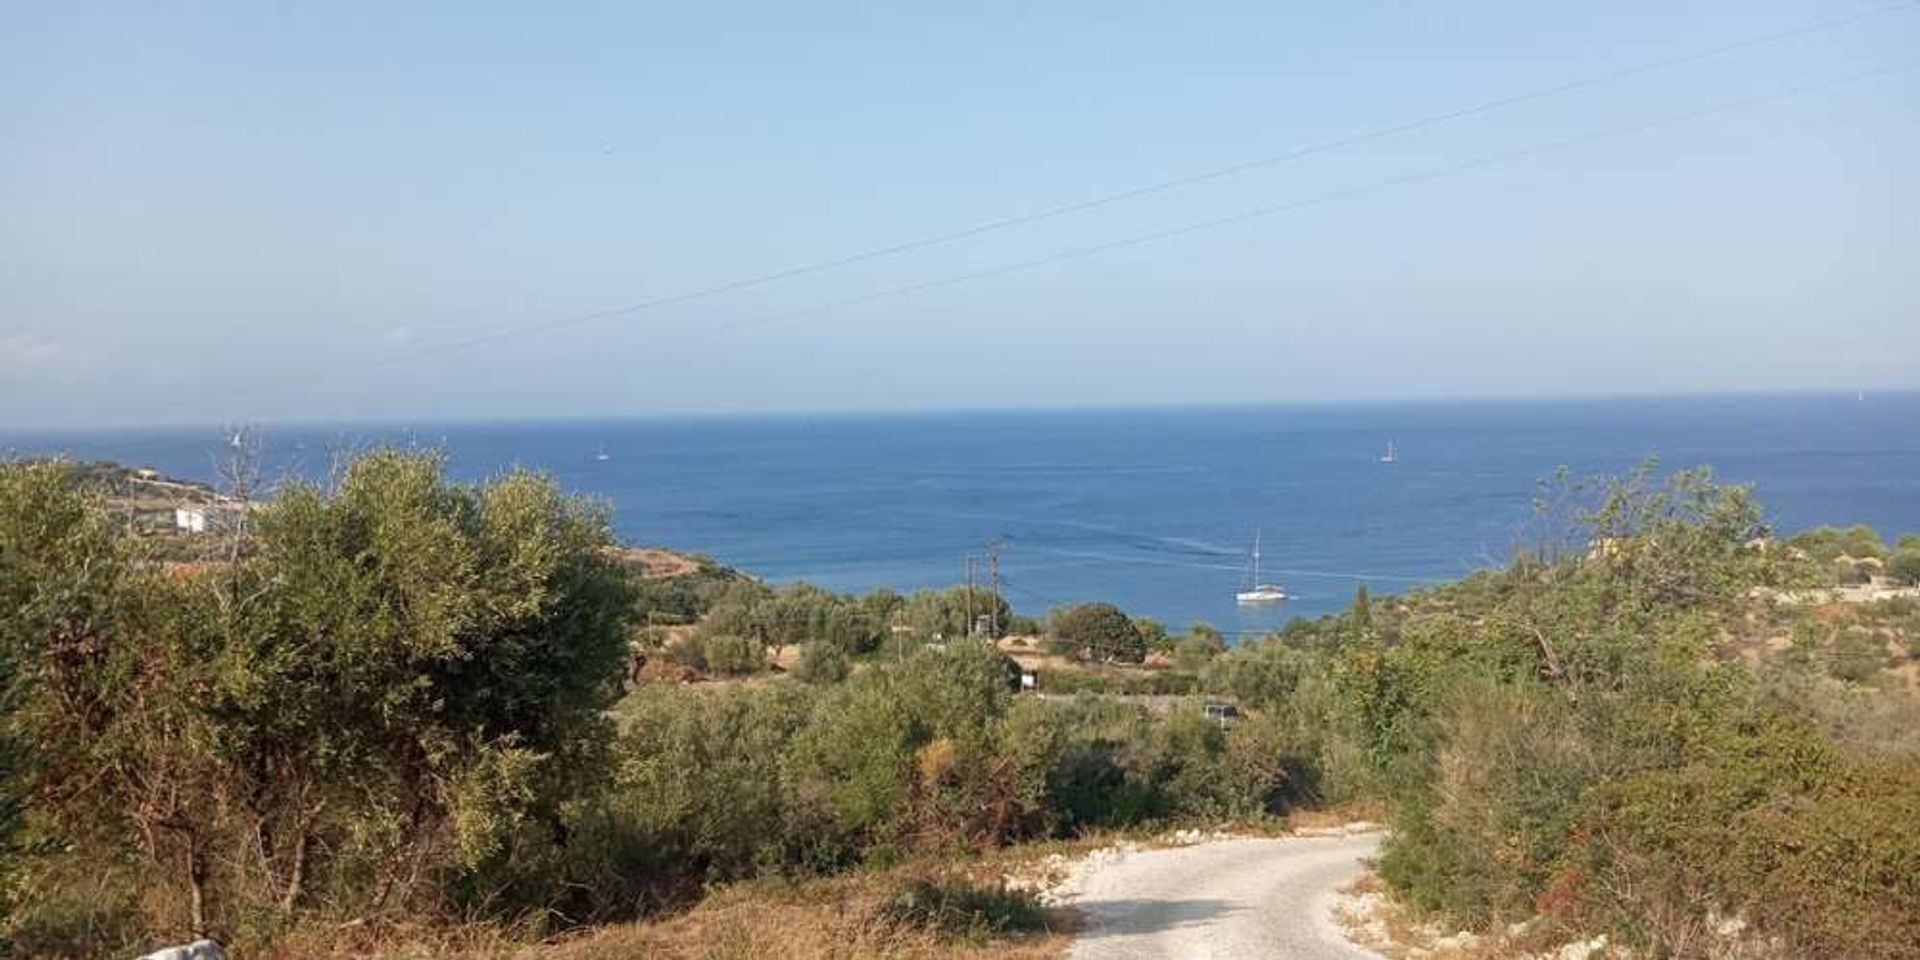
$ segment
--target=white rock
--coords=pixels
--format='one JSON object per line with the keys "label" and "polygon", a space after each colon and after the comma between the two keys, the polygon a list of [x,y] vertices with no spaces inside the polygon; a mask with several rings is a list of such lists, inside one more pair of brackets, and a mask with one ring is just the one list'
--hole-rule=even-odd
{"label": "white rock", "polygon": [[1591,960],[1606,953],[1608,942],[1607,936],[1603,934],[1589,940],[1570,943],[1562,946],[1554,956],[1556,960]]}
{"label": "white rock", "polygon": [[139,960],[225,960],[225,955],[221,947],[215,940],[203,939],[190,944],[165,948],[136,959]]}

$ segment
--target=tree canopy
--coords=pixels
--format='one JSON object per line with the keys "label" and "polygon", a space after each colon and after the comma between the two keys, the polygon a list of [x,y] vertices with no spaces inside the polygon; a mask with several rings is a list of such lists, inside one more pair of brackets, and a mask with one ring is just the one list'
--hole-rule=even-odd
{"label": "tree canopy", "polygon": [[[550,478],[518,471],[472,487],[447,482],[438,456],[380,449],[353,460],[332,485],[293,484],[257,510],[248,547],[236,562],[182,571],[139,562],[98,501],[75,485],[62,465],[0,468],[0,662],[29,666],[20,679],[14,724],[41,753],[29,772],[38,832],[71,849],[75,869],[136,872],[165,894],[134,905],[95,903],[96,909],[162,910],[153,926],[193,932],[222,931],[319,902],[338,910],[463,899],[497,888],[502,866],[552,840],[560,803],[605,771],[606,710],[618,693],[632,599],[613,560],[604,510],[560,493]],[[50,869],[29,897],[79,879]]]}

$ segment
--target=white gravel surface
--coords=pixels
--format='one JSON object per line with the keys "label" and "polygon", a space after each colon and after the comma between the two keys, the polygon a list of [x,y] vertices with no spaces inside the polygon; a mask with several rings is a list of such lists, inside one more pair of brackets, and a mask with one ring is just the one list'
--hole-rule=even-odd
{"label": "white gravel surface", "polygon": [[1104,851],[1089,859],[1062,893],[1081,910],[1083,925],[1070,954],[1071,960],[1145,960],[1161,958],[1240,960],[1377,960],[1379,955],[1349,942],[1333,915],[1339,889],[1360,875],[1379,842],[1377,833],[1307,837],[1223,839],[1164,849]]}

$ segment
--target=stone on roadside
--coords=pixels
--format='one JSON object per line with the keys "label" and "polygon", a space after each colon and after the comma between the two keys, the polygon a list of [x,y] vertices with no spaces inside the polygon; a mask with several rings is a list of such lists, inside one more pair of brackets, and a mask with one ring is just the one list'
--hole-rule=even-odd
{"label": "stone on roadside", "polygon": [[137,958],[137,960],[226,960],[224,952],[218,942],[210,939],[202,939],[187,945],[168,947]]}

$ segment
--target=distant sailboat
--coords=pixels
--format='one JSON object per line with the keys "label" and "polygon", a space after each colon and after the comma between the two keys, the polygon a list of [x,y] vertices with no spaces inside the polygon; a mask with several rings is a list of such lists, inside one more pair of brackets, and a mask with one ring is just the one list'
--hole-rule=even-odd
{"label": "distant sailboat", "polygon": [[1392,440],[1388,440],[1384,453],[1379,458],[1381,463],[1396,463],[1398,458],[1395,446]]}
{"label": "distant sailboat", "polygon": [[1260,551],[1260,532],[1257,527],[1251,558],[1248,583],[1250,588],[1236,593],[1236,600],[1242,604],[1259,604],[1280,602],[1289,599],[1289,595],[1282,586],[1261,583],[1259,571]]}
{"label": "distant sailboat", "polygon": [[599,447],[592,459],[597,462],[605,462],[612,459],[603,442]]}

